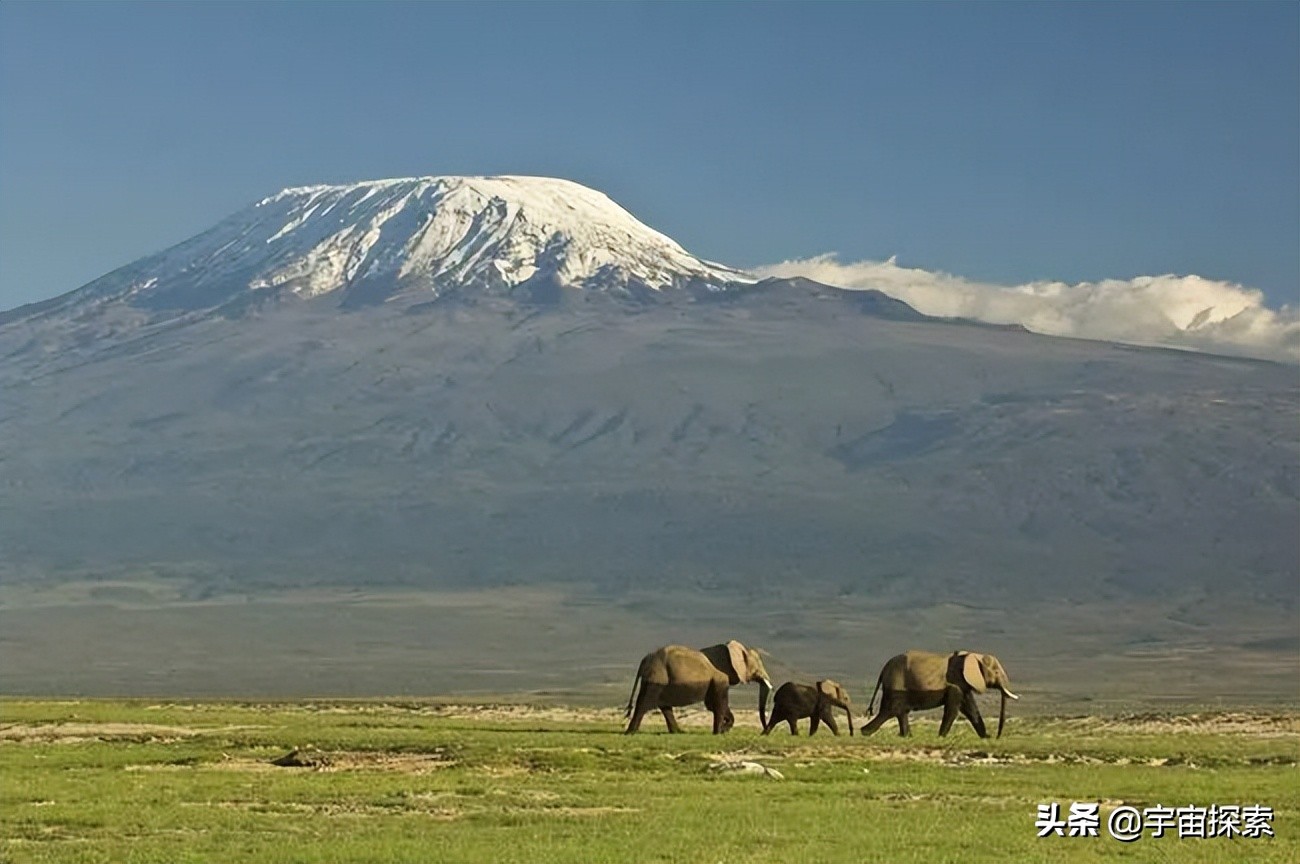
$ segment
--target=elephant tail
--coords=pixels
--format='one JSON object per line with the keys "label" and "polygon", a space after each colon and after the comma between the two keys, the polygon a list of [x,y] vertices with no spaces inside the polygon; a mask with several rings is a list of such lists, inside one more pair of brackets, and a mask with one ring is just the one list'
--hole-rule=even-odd
{"label": "elephant tail", "polygon": [[631,692],[629,696],[629,700],[625,709],[625,718],[630,717],[632,712],[636,693],[638,685],[641,679],[641,673],[639,669],[633,681]]}
{"label": "elephant tail", "polygon": [[884,669],[878,676],[875,688],[873,691],[869,705],[867,715],[869,718],[874,712],[874,704],[876,696],[882,686]]}

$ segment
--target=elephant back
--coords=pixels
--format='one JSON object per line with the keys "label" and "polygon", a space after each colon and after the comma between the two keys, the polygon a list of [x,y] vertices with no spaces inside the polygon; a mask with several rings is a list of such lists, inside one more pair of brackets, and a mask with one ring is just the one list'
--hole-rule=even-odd
{"label": "elephant back", "polygon": [[644,679],[656,684],[674,684],[688,682],[702,682],[723,679],[727,675],[724,671],[717,669],[707,656],[699,650],[688,646],[678,645],[668,645],[649,655],[642,661],[641,675]]}
{"label": "elephant back", "polygon": [[[905,690],[911,692],[932,692],[943,691],[950,681],[950,656],[926,651],[913,650],[891,659],[888,664],[884,683],[886,688]],[[960,666],[957,673],[960,677]]]}

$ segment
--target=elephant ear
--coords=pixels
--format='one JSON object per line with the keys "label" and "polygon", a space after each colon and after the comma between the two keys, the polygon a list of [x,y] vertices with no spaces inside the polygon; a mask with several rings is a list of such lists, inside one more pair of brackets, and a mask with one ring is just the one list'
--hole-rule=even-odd
{"label": "elephant ear", "polygon": [[836,690],[838,686],[834,681],[826,680],[816,681],[816,689],[819,693],[832,699],[837,698]]}
{"label": "elephant ear", "polygon": [[744,645],[735,640],[727,642],[727,647],[732,668],[730,684],[746,683],[750,680],[748,674],[748,665],[746,657],[746,650]]}
{"label": "elephant ear", "polygon": [[963,676],[967,684],[978,693],[983,693],[986,689],[986,681],[980,665],[980,655],[973,653],[967,653],[964,657],[962,667]]}

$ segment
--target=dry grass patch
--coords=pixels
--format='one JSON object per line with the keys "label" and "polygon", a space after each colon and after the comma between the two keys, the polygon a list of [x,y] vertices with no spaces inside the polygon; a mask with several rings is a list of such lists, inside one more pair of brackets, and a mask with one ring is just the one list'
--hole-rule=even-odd
{"label": "dry grass patch", "polygon": [[202,730],[183,727],[135,723],[54,723],[50,724],[14,724],[0,727],[0,740],[20,742],[61,743],[78,743],[86,741],[124,739],[170,742],[201,734]]}
{"label": "dry grass patch", "polygon": [[1152,713],[1127,714],[1112,718],[1082,718],[1079,722],[1094,730],[1118,731],[1151,734],[1174,734],[1182,732],[1194,732],[1208,734],[1246,736],[1256,738],[1277,738],[1300,737],[1300,715],[1284,714],[1262,714],[1239,712],[1217,712],[1180,715],[1164,715]]}
{"label": "dry grass patch", "polygon": [[62,744],[75,744],[90,741],[114,741],[123,740],[156,743],[170,743],[202,735],[268,727],[257,725],[236,725],[200,728],[157,724],[121,722],[61,722],[38,724],[10,724],[0,727],[0,741],[21,743]]}

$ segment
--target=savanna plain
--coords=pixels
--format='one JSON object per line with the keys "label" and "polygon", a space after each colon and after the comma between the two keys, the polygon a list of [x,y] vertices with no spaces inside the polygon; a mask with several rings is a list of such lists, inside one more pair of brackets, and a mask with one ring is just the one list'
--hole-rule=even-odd
{"label": "savanna plain", "polygon": [[[941,740],[933,713],[913,715],[913,735],[901,740],[892,723],[870,738],[785,732],[761,737],[750,706],[738,704],[738,726],[726,736],[709,735],[703,710],[684,713],[685,734],[666,735],[657,716],[636,736],[623,736],[621,711],[534,703],[347,700],[245,701],[56,700],[7,698],[0,702],[0,855],[9,862],[363,862],[470,861],[518,862],[1017,861],[1300,861],[1299,715],[1289,710],[1237,710],[1010,717],[1002,739],[979,739],[963,721]],[[1122,844],[1106,834],[1106,817],[1115,807],[1259,805],[1273,808],[1272,837],[1178,838],[1175,832]],[[1099,802],[1100,837],[1039,837],[1035,823],[1040,803]]]}

